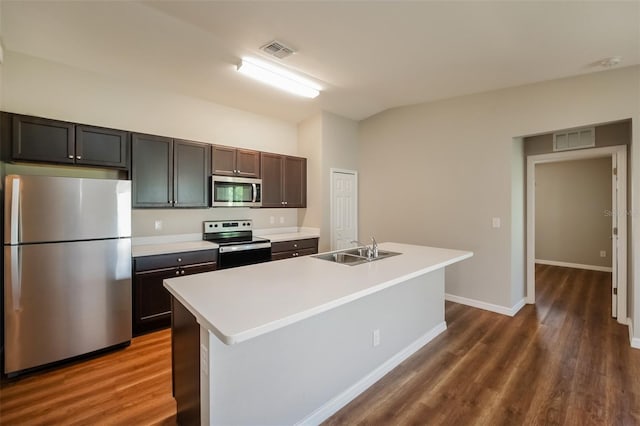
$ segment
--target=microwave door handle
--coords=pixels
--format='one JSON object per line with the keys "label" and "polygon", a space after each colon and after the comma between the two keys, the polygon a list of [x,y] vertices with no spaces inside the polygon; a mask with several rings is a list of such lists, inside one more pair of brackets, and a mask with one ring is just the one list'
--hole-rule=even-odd
{"label": "microwave door handle", "polygon": [[255,203],[257,199],[257,185],[256,183],[252,183],[252,192],[253,196],[252,198],[252,202]]}

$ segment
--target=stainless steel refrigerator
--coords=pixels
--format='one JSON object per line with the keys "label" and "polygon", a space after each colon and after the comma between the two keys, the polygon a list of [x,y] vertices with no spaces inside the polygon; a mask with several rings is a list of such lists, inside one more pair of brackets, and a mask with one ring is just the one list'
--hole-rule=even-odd
{"label": "stainless steel refrigerator", "polygon": [[4,198],[4,372],[12,376],[24,370],[129,342],[131,338],[131,181],[118,180],[10,175],[5,178]]}

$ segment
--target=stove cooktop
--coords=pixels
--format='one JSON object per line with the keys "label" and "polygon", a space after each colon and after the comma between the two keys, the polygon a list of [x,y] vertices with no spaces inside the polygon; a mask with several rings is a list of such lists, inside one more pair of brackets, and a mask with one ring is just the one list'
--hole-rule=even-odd
{"label": "stove cooktop", "polygon": [[214,242],[222,246],[262,243],[271,242],[267,238],[253,236],[251,220],[246,219],[244,220],[222,221],[207,221],[203,222],[203,240]]}

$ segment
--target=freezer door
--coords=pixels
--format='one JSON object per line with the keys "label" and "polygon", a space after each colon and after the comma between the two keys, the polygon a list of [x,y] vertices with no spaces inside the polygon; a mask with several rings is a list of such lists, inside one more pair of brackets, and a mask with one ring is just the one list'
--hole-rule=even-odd
{"label": "freezer door", "polygon": [[4,244],[15,244],[41,242],[70,241],[93,239],[127,237],[131,237],[131,181],[121,180],[8,175],[5,181],[5,225]]}
{"label": "freezer door", "polygon": [[94,351],[131,340],[131,243],[130,238],[66,243],[4,246],[4,285],[5,373],[11,373]]}

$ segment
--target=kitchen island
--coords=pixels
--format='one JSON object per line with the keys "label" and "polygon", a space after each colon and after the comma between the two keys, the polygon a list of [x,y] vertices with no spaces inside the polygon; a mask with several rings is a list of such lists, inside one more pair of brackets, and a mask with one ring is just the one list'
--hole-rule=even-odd
{"label": "kitchen island", "polygon": [[296,258],[166,280],[164,284],[173,297],[173,320],[174,392],[178,405],[179,423],[226,424],[316,424],[327,418],[401,362],[447,328],[444,318],[444,267],[472,256],[471,252],[384,242],[379,249],[401,253],[400,255],[355,266],[349,266],[311,257]]}

